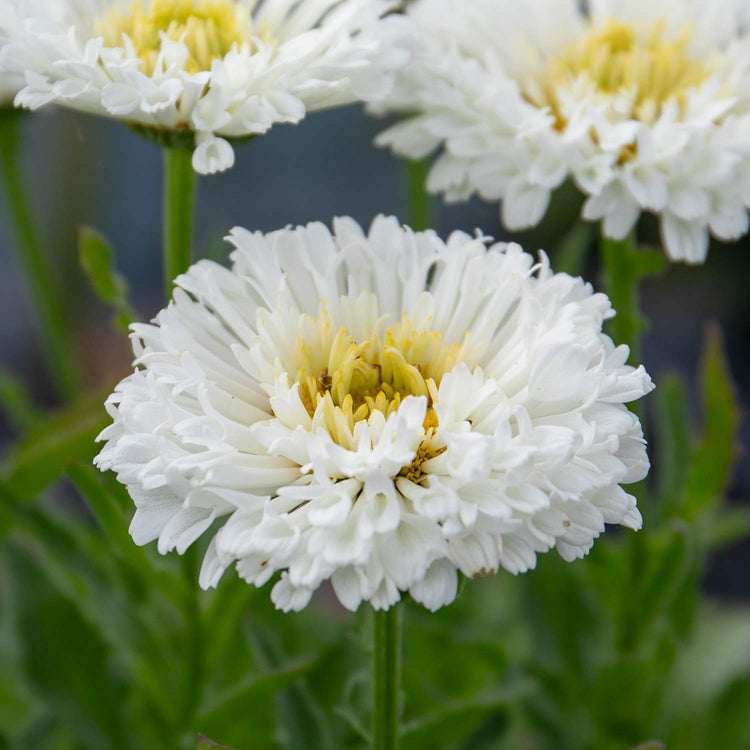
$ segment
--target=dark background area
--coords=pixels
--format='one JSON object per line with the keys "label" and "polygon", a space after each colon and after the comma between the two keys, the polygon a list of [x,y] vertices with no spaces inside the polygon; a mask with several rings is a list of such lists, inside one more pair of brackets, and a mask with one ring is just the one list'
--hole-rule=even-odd
{"label": "dark background area", "polygon": [[[129,283],[132,300],[142,320],[153,317],[161,305],[161,258],[160,251],[161,169],[159,149],[117,123],[58,109],[24,117],[22,163],[54,271],[63,283],[85,376],[90,386],[114,383],[128,372],[131,356],[125,339],[113,331],[110,312],[97,302],[77,264],[76,227],[89,224],[107,235],[116,251],[118,267]],[[296,127],[276,126],[266,135],[236,149],[237,163],[228,173],[199,179],[195,228],[195,255],[226,262],[229,247],[220,238],[234,225],[266,231],[315,220],[327,223],[336,215],[350,215],[366,226],[379,213],[394,214],[407,222],[405,164],[371,144],[382,124],[353,107],[311,115]],[[749,241],[731,245],[713,244],[706,266],[670,265],[662,276],[644,284],[642,307],[651,324],[644,343],[643,362],[658,384],[660,374],[677,371],[686,379],[695,404],[696,376],[705,326],[714,321],[720,325],[744,415],[750,400],[750,350]],[[1,366],[25,381],[40,404],[51,405],[55,402],[40,348],[34,306],[10,238],[0,202],[0,338]],[[433,201],[434,226],[444,238],[455,228],[471,232],[477,228],[499,240],[510,237],[499,225],[497,206],[477,201],[450,206]],[[705,582],[709,592],[728,598],[750,600],[750,543],[744,542],[717,556]],[[530,252],[542,247],[550,251],[554,264],[555,246],[574,215],[559,206],[547,222],[535,231],[514,237]],[[741,445],[729,497],[735,503],[747,503],[750,498],[750,419],[742,420]],[[593,252],[587,260],[585,277],[599,287],[597,256]],[[0,432],[4,443],[12,437],[4,424]],[[653,234],[650,222],[644,222],[644,234]],[[653,446],[652,457],[658,461],[658,446]]]}

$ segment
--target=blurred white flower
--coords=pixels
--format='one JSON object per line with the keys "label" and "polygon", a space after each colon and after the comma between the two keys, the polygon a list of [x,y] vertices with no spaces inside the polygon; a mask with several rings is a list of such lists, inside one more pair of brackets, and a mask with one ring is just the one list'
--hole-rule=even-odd
{"label": "blurred white flower", "polygon": [[302,609],[320,584],[329,578],[342,604],[353,610],[364,600],[381,609],[392,606],[404,591],[433,611],[456,597],[457,569],[472,577],[491,575],[501,567],[516,574],[534,567],[536,554],[554,547],[568,561],[585,555],[607,522],[640,528],[636,500],[618,485],[643,479],[649,466],[639,420],[624,406],[653,389],[646,371],[626,365],[628,347],[616,347],[600,329],[613,312],[608,299],[577,278],[551,272],[544,254],[537,263],[517,245],[488,245],[486,238],[455,233],[444,243],[432,232],[416,233],[380,216],[367,234],[350,218],[335,219],[333,234],[321,223],[264,234],[234,228],[229,239],[235,247],[232,270],[204,260],[179,277],[173,301],[151,324],[132,326],[136,371],[119,384],[106,406],[114,421],[100,436],[106,443],[96,461],[101,470],[115,470],[137,505],[130,532],[138,545],[157,539],[160,552],[183,551],[220,518],[225,520],[208,547],[200,577],[202,587],[214,586],[232,562],[244,580],[259,586],[282,570],[271,596],[281,610]]}
{"label": "blurred white flower", "polygon": [[[13,100],[20,89],[23,85],[23,77],[16,74],[9,74],[0,72],[0,109],[13,106]],[[0,29],[0,51],[8,41]]]}
{"label": "blurred white flower", "polygon": [[536,225],[546,212],[551,192],[570,178],[586,196],[583,218],[602,222],[603,233],[615,239],[624,239],[644,211],[658,215],[666,253],[673,259],[696,263],[705,260],[710,233],[722,240],[735,240],[747,232],[750,200],[750,15],[743,0],[591,0],[585,13],[578,0],[417,0],[408,7],[417,37],[416,61],[404,70],[387,106],[410,116],[384,132],[378,142],[414,159],[441,149],[428,178],[429,191],[445,193],[447,200],[463,200],[475,192],[485,199],[502,201],[502,220],[513,231]]}
{"label": "blurred white flower", "polygon": [[406,63],[408,40],[401,16],[385,15],[394,5],[388,0],[103,0],[0,0],[0,32],[11,40],[0,54],[0,69],[25,76],[25,85],[16,98],[16,105],[34,109],[51,102],[140,125],[156,139],[178,137],[195,147],[192,164],[199,173],[212,173],[232,167],[234,156],[230,140],[263,133],[276,123],[297,123],[313,110],[381,97],[391,88],[394,69]]}

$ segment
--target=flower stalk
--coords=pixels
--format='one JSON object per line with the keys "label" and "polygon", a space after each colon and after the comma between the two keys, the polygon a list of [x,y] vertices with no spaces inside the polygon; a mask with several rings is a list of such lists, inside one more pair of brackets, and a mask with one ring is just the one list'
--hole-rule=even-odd
{"label": "flower stalk", "polygon": [[186,271],[191,264],[193,215],[196,181],[196,176],[191,163],[191,151],[183,148],[163,147],[164,180],[163,207],[163,267],[165,300],[170,298],[175,277]]}
{"label": "flower stalk", "polygon": [[68,400],[79,390],[80,378],[75,353],[75,346],[66,309],[47,254],[40,238],[21,175],[18,161],[21,113],[15,110],[0,111],[0,176],[5,197],[7,214],[15,236],[15,244],[26,274],[39,316],[39,322],[50,374],[60,396]]}
{"label": "flower stalk", "polygon": [[395,604],[389,610],[374,612],[374,637],[373,672],[374,694],[373,729],[373,750],[396,750],[399,746],[400,689],[401,677],[401,607]]}
{"label": "flower stalk", "polygon": [[407,198],[407,221],[414,231],[425,231],[433,225],[432,219],[431,200],[426,188],[426,182],[429,170],[429,163],[427,159],[415,161],[405,161]]}

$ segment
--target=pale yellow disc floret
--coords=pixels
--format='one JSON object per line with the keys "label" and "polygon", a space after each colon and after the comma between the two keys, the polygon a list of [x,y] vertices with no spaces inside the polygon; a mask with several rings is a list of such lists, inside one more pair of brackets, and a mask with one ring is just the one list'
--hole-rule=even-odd
{"label": "pale yellow disc floret", "polygon": [[365,341],[357,341],[345,328],[333,329],[324,313],[319,319],[305,316],[296,343],[294,356],[299,396],[310,416],[322,413],[325,428],[335,441],[347,448],[354,448],[352,437],[357,423],[371,418],[376,411],[387,417],[396,411],[403,399],[409,396],[423,396],[427,398],[428,407],[423,425],[426,436],[419,447],[414,462],[403,469],[402,474],[415,482],[422,477],[421,464],[446,450],[435,439],[438,420],[432,405],[437,398],[442,376],[464,361],[462,357],[467,348],[469,333],[461,344],[445,345],[438,331],[417,330],[405,314],[401,321],[386,328],[382,336],[375,333]]}
{"label": "pale yellow disc floret", "polygon": [[630,102],[632,118],[651,124],[658,118],[666,102],[673,99],[683,107],[689,90],[699,86],[709,78],[712,72],[710,65],[691,56],[688,49],[691,33],[690,27],[686,26],[676,36],[666,37],[663,21],[657,23],[648,35],[639,34],[631,25],[611,18],[605,25],[592,28],[583,39],[568,46],[562,55],[549,61],[541,74],[525,88],[527,97],[539,106],[548,106],[557,119],[557,127],[563,129],[566,124],[558,93],[573,81],[582,77],[592,85],[597,94],[609,97],[620,95]]}
{"label": "pale yellow disc floret", "polygon": [[222,58],[233,49],[251,44],[251,20],[248,8],[244,3],[226,0],[135,0],[129,4],[116,5],[109,14],[98,21],[97,30],[107,46],[121,46],[123,33],[129,37],[137,55],[143,61],[143,70],[148,76],[154,72],[163,36],[172,41],[183,41],[189,53],[184,68],[191,74],[209,70],[213,61]]}

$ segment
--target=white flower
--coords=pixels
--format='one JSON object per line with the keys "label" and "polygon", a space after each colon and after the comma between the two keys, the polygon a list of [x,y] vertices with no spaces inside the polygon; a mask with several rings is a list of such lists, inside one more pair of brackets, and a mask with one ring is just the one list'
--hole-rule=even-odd
{"label": "white flower", "polygon": [[263,133],[276,123],[297,123],[313,110],[381,97],[391,88],[394,70],[409,58],[402,16],[383,17],[394,5],[390,0],[61,0],[0,0],[0,32],[11,40],[0,54],[0,69],[25,76],[25,85],[16,98],[16,105],[34,109],[53,102],[92,113],[111,116],[142,127],[155,138],[168,139],[176,134],[194,144],[193,167],[202,174],[229,169],[234,159],[230,140]]}
{"label": "white flower", "polygon": [[[16,74],[9,74],[0,72],[0,109],[12,106],[14,98],[23,85],[23,78]],[[7,42],[7,40],[0,29],[0,51]]]}
{"label": "white flower", "polygon": [[112,469],[128,488],[137,508],[130,531],[138,545],[157,539],[160,552],[183,551],[220,518],[224,521],[208,547],[200,577],[202,587],[214,586],[232,562],[244,580],[259,586],[281,571],[271,597],[280,609],[302,609],[321,582],[330,579],[342,604],[353,610],[364,600],[381,609],[393,605],[404,591],[433,611],[456,596],[457,570],[474,577],[493,574],[501,567],[516,574],[534,567],[536,554],[554,547],[568,561],[585,555],[607,522],[640,528],[636,500],[618,485],[643,479],[649,466],[639,420],[623,405],[652,390],[646,371],[626,365],[628,347],[616,347],[600,329],[613,312],[607,298],[579,279],[551,272],[544,254],[537,263],[516,244],[487,246],[487,239],[455,232],[445,243],[432,232],[416,233],[380,216],[367,234],[350,218],[335,219],[333,235],[321,223],[264,234],[235,228],[228,237],[235,247],[232,270],[203,260],[178,279],[173,302],[149,325],[132,326],[136,371],[120,383],[106,405],[114,421],[100,436],[106,443],[96,461],[101,470]]}
{"label": "white flower", "polygon": [[379,142],[410,158],[421,158],[440,148],[428,179],[428,190],[444,193],[448,200],[462,200],[475,192],[488,201],[502,200],[502,219],[511,230],[536,225],[545,214],[552,191],[570,178],[587,197],[583,210],[584,219],[601,222],[606,236],[623,239],[644,211],[658,215],[666,253],[674,260],[701,263],[707,254],[710,233],[722,240],[735,240],[747,232],[750,200],[750,17],[745,0],[593,0],[586,4],[573,0],[419,0],[408,7],[417,35],[416,61],[404,70],[387,106],[410,116],[381,134]]}

